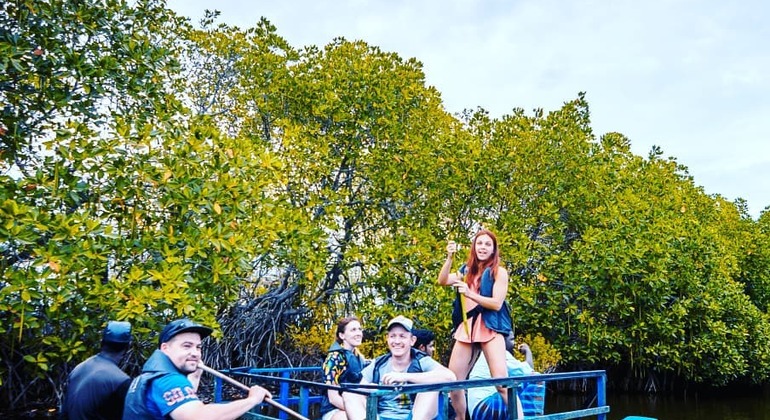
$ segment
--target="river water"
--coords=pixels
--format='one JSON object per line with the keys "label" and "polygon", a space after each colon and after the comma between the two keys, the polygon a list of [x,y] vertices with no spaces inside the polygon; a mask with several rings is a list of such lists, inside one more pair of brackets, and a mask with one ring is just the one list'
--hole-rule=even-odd
{"label": "river water", "polygon": [[[690,396],[686,397],[678,396],[644,395],[639,394],[631,395],[608,395],[607,399],[611,409],[607,420],[619,420],[632,415],[649,417],[659,420],[770,420],[770,396],[759,394],[741,397],[733,396]],[[563,395],[554,395],[549,393],[546,398],[546,414],[550,413],[581,408],[585,402],[585,396]]]}

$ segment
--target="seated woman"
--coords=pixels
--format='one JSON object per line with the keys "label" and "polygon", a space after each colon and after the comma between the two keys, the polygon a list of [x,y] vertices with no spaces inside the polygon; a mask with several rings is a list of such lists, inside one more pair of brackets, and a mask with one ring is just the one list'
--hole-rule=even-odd
{"label": "seated woman", "polygon": [[[362,344],[363,332],[360,320],[354,316],[339,319],[337,325],[336,340],[330,347],[326,358],[322,366],[324,382],[330,385],[338,385],[342,383],[359,383],[361,376],[361,371],[367,361],[357,348]],[[322,402],[321,409],[322,420],[343,420],[347,419],[343,398],[337,390],[328,389]]]}

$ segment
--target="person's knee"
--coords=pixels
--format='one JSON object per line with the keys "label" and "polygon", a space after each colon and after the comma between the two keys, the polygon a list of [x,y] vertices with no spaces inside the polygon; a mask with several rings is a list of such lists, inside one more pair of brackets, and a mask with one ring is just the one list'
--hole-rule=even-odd
{"label": "person's knee", "polygon": [[438,412],[438,392],[429,392],[427,393],[421,393],[416,396],[412,411],[412,420],[431,420],[435,418]]}
{"label": "person's knee", "polygon": [[350,392],[346,392],[342,395],[346,410],[344,412],[348,419],[356,418],[359,413],[365,413],[366,397],[362,395],[357,394]]}
{"label": "person's knee", "polygon": [[465,406],[466,398],[464,390],[453,390],[449,392],[450,403],[454,407],[461,407]]}
{"label": "person's knee", "polygon": [[438,406],[438,396],[439,396],[438,392],[425,392],[417,394],[414,405],[416,407],[427,407],[434,408]]}
{"label": "person's knee", "polygon": [[467,406],[465,393],[464,390],[454,390],[449,393],[450,402],[455,411],[464,411]]}

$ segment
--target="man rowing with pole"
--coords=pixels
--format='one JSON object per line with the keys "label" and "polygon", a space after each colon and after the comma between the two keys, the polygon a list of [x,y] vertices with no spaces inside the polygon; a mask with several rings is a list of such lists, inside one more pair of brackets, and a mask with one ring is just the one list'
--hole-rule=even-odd
{"label": "man rowing with pole", "polygon": [[133,380],[127,394],[123,420],[152,419],[162,420],[170,418],[176,420],[207,419],[236,419],[267,398],[271,398],[270,392],[259,386],[250,387],[246,398],[222,404],[204,404],[196,395],[198,367],[201,362],[201,341],[212,333],[212,329],[196,323],[188,319],[177,319],[164,326],[159,338],[159,349],[155,351],[143,366],[142,374]]}

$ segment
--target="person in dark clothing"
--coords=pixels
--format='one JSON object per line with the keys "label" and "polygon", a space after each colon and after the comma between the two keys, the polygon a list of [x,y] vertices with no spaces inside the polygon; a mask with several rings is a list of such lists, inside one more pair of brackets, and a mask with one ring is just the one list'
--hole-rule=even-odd
{"label": "person in dark clothing", "polygon": [[164,326],[159,338],[159,349],[155,351],[143,366],[142,374],[132,381],[126,395],[123,420],[137,420],[152,419],[159,420],[170,419],[179,420],[198,419],[217,420],[236,419],[267,398],[271,398],[271,394],[265,389],[256,385],[251,387],[247,397],[242,399],[220,404],[205,404],[198,399],[196,392],[197,386],[191,382],[191,374],[196,374],[201,358],[201,341],[212,333],[212,329],[196,323],[188,319],[177,319]]}
{"label": "person in dark clothing", "polygon": [[60,418],[68,420],[114,420],[122,418],[124,400],[131,378],[118,367],[129,347],[131,340],[131,326],[129,322],[109,321],[103,333],[100,352],[84,361],[75,367],[68,377]]}
{"label": "person in dark clothing", "polygon": [[415,341],[413,347],[427,354],[428,356],[433,357],[435,350],[435,335],[432,331],[424,329],[414,329],[413,334]]}

